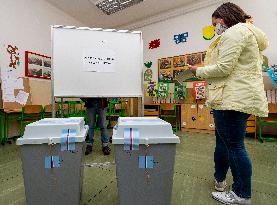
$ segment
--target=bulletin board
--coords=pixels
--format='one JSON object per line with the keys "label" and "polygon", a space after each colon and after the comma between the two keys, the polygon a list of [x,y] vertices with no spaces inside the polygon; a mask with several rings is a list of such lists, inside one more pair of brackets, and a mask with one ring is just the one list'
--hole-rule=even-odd
{"label": "bulletin board", "polygon": [[[25,91],[23,92],[29,93],[28,99],[27,100],[26,105],[28,105],[32,104],[31,97],[30,89],[29,80],[28,78],[23,78],[23,85],[24,89],[15,89],[14,92],[15,97],[19,92],[21,90]],[[6,110],[21,110],[21,109],[23,105],[22,105],[17,102],[3,102],[3,109]]]}
{"label": "bulletin board", "polygon": [[143,45],[141,32],[131,32],[124,30],[116,31],[111,29],[105,30],[101,29],[68,27],[60,26],[52,26],[52,48],[53,88],[55,97],[143,97]]}

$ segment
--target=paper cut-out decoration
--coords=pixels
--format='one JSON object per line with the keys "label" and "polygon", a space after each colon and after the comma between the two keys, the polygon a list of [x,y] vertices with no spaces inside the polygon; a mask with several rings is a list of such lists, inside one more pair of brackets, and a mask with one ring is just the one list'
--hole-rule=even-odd
{"label": "paper cut-out decoration", "polygon": [[205,99],[205,95],[206,83],[205,81],[201,81],[197,82],[194,82],[193,85],[193,90],[195,99],[198,100]]}
{"label": "paper cut-out decoration", "polygon": [[76,133],[76,129],[64,129],[62,130],[61,143],[61,151],[74,151],[75,149],[75,141]]}
{"label": "paper cut-out decoration", "polygon": [[196,117],[194,116],[192,116],[192,121],[196,121]]}
{"label": "paper cut-out decoration", "polygon": [[153,72],[149,67],[147,70],[146,68],[146,71],[144,73],[144,81],[151,81],[152,80]]}
{"label": "paper cut-out decoration", "polygon": [[173,67],[173,58],[171,57],[167,58],[163,58],[158,60],[158,65],[159,69],[168,69]]}
{"label": "paper cut-out decoration", "polygon": [[128,150],[132,151],[133,150],[139,150],[139,130],[136,128],[125,128],[124,131],[124,150],[128,151]]}
{"label": "paper cut-out decoration", "polygon": [[156,97],[157,95],[158,90],[157,87],[157,82],[155,82],[151,81],[147,83],[146,86],[146,96],[149,97]]}
{"label": "paper cut-out decoration", "polygon": [[154,49],[160,47],[160,39],[154,39],[156,40],[152,40],[149,44],[149,49]]}
{"label": "paper cut-out decoration", "polygon": [[10,62],[9,67],[16,69],[16,66],[20,64],[19,60],[20,58],[19,59],[19,54],[17,46],[8,45],[7,49],[6,49],[10,56]]}
{"label": "paper cut-out decoration", "polygon": [[45,168],[50,169],[55,168],[59,168],[61,166],[61,162],[60,161],[59,156],[46,156],[45,159]]}
{"label": "paper cut-out decoration", "polygon": [[168,97],[169,85],[168,83],[159,82],[158,87],[158,96],[162,98],[166,98]]}
{"label": "paper cut-out decoration", "polygon": [[83,67],[84,71],[95,72],[115,72],[116,56],[116,52],[110,49],[102,48],[95,49],[93,48],[84,48],[83,51]]}
{"label": "paper cut-out decoration", "polygon": [[206,40],[211,40],[215,35],[215,27],[212,25],[210,25],[203,28],[203,38]]}
{"label": "paper cut-out decoration", "polygon": [[144,169],[150,169],[154,167],[154,163],[153,156],[139,156],[139,168]]}
{"label": "paper cut-out decoration", "polygon": [[161,70],[160,73],[159,79],[162,80],[172,81],[173,79],[172,71],[170,70]]}
{"label": "paper cut-out decoration", "polygon": [[186,33],[177,34],[179,35],[174,35],[174,40],[176,44],[178,44],[182,43],[187,42],[188,34],[188,32],[184,32]]}
{"label": "paper cut-out decoration", "polygon": [[200,52],[198,53],[188,54],[187,57],[187,64],[189,65],[193,65],[197,66],[202,64],[202,52]]}
{"label": "paper cut-out decoration", "polygon": [[209,126],[210,128],[214,128],[216,126],[214,124],[210,124]]}
{"label": "paper cut-out decoration", "polygon": [[15,98],[15,102],[20,103],[18,104],[24,105],[26,104],[29,96],[29,93],[26,92],[22,90],[21,89]]}
{"label": "paper cut-out decoration", "polygon": [[183,100],[186,96],[186,83],[181,84],[183,85],[177,85],[175,86],[174,95],[174,99]]}
{"label": "paper cut-out decoration", "polygon": [[277,65],[273,65],[268,68],[266,70],[273,83],[274,86],[277,87]]}
{"label": "paper cut-out decoration", "polygon": [[151,68],[152,64],[152,61],[150,61],[145,63],[144,64],[146,68]]}
{"label": "paper cut-out decoration", "polygon": [[184,55],[180,55],[182,56],[174,56],[173,59],[173,66],[174,68],[178,68],[186,66],[186,59]]}
{"label": "paper cut-out decoration", "polygon": [[47,56],[43,55],[28,51],[25,51],[25,76],[30,77],[36,78],[51,79],[52,70],[51,65],[51,58]]}

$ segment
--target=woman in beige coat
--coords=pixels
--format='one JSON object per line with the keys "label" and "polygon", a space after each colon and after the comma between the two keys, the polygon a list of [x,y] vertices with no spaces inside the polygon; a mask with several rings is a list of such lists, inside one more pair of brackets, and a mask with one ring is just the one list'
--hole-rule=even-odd
{"label": "woman in beige coat", "polygon": [[[216,200],[226,204],[240,204],[251,205],[251,187],[252,165],[244,145],[244,140],[246,132],[246,123],[250,114],[263,117],[268,116],[268,105],[264,88],[262,73],[262,56],[261,52],[268,46],[268,41],[264,33],[252,24],[245,22],[249,17],[241,8],[232,3],[225,3],[216,9],[212,16],[212,21],[218,35],[216,40],[212,43],[207,52],[204,67],[190,66],[190,70],[195,73],[197,77],[207,80],[207,103],[213,110],[214,117],[216,128],[216,144],[214,156],[215,168],[215,187],[218,192],[213,192],[212,195]],[[225,178],[230,166],[233,177],[233,183],[231,192],[224,192],[226,185]]]}

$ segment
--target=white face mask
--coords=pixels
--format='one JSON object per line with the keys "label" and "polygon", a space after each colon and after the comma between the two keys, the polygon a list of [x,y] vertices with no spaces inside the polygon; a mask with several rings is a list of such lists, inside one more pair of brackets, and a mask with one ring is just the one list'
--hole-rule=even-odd
{"label": "white face mask", "polygon": [[226,25],[222,25],[219,23],[217,23],[216,26],[215,30],[218,35],[220,35],[225,32],[228,28]]}

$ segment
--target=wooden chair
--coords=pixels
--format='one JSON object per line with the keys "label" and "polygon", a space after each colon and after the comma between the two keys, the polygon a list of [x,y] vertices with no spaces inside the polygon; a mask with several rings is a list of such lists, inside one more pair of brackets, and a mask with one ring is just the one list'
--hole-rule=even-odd
{"label": "wooden chair", "polygon": [[22,137],[23,133],[23,127],[24,129],[27,124],[34,122],[43,118],[43,109],[42,105],[25,105],[22,109],[21,115],[19,119],[20,123],[20,137]]}
{"label": "wooden chair", "polygon": [[169,103],[163,103],[165,104],[160,104],[160,118],[165,120],[166,121],[170,120],[168,119],[173,119],[175,122],[173,129],[175,132],[178,131],[179,126],[179,122],[177,114],[177,109],[175,104]]}

